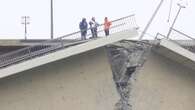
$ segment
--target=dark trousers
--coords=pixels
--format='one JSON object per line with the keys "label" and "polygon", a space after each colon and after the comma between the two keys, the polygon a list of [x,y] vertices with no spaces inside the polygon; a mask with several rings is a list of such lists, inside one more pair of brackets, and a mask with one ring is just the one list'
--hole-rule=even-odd
{"label": "dark trousers", "polygon": [[97,28],[91,28],[92,38],[97,38]]}
{"label": "dark trousers", "polygon": [[86,40],[86,37],[87,31],[81,31],[81,40]]}
{"label": "dark trousers", "polygon": [[109,34],[109,29],[105,29],[107,30],[104,30],[106,36],[110,35]]}

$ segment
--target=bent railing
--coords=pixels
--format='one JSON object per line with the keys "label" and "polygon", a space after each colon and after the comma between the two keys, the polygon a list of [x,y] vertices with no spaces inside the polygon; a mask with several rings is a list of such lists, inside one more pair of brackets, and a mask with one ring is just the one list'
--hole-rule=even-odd
{"label": "bent railing", "polygon": [[159,39],[165,38],[170,40],[174,42],[175,43],[176,43],[182,47],[194,53],[195,53],[195,38],[192,37],[176,29],[172,28],[171,27],[171,32],[169,38],[166,38],[168,37],[159,33],[157,33],[156,38]]}
{"label": "bent railing", "polygon": [[[39,44],[41,45],[37,46],[31,46],[27,47],[14,51],[4,54],[0,56],[0,68],[23,61],[34,58],[35,57],[47,54],[51,52],[57,51],[57,50],[65,48],[79,44],[84,43],[91,40],[95,40],[93,39],[88,39],[92,36],[89,28],[87,31],[87,36],[85,37],[89,40],[81,40],[81,35],[80,31],[79,31],[69,34],[59,37],[55,39],[45,41]],[[136,28],[137,26],[135,19],[135,14],[124,17],[111,21],[112,23],[110,30],[110,34],[111,34],[122,31],[127,30],[132,28]],[[104,35],[104,28],[103,24],[100,24],[98,27],[98,37],[103,37]],[[67,43],[63,42],[67,39],[75,39],[75,42],[69,43]],[[58,43],[54,45],[48,45],[49,42],[55,42],[53,41],[58,42]]]}
{"label": "bent railing", "polygon": [[170,35],[170,39],[171,39],[178,43],[178,44],[186,49],[188,49],[190,51],[195,53],[195,38],[192,37],[180,31],[173,28],[172,27],[172,31]]}

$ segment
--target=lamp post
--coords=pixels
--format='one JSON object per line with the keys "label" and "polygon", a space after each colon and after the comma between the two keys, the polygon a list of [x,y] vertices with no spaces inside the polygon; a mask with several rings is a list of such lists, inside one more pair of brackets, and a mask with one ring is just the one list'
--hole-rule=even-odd
{"label": "lamp post", "polygon": [[53,33],[54,35],[53,29],[54,25],[53,27],[53,0],[51,0],[51,5],[50,3],[51,7],[51,38],[52,40],[54,36]]}
{"label": "lamp post", "polygon": [[148,23],[141,34],[140,38],[139,39],[139,40],[143,40],[142,39],[147,31],[152,22],[159,10],[164,0],[161,0],[155,11],[150,19]]}
{"label": "lamp post", "polygon": [[178,11],[172,24],[167,35],[167,37],[168,39],[171,33],[172,29],[174,26],[178,17],[180,13],[182,8],[187,8],[185,6],[180,3],[176,4],[179,6],[179,10]]}
{"label": "lamp post", "polygon": [[29,19],[31,17],[27,16],[23,16],[21,17],[22,19],[22,23],[20,24],[24,24],[24,30],[25,40],[27,40],[27,25],[30,24]]}

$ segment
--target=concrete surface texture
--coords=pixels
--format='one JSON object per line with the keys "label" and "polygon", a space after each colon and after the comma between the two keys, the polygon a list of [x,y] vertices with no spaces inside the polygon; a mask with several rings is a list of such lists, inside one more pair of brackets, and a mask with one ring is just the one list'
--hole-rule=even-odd
{"label": "concrete surface texture", "polygon": [[21,73],[16,75],[5,78],[0,80],[0,110],[113,110],[115,105],[119,99],[113,80],[112,73],[108,61],[107,56],[103,48],[101,48],[79,55],[77,55],[65,60],[62,60],[39,67]]}
{"label": "concrete surface texture", "polygon": [[136,81],[134,81],[132,92],[132,110],[194,110],[195,98],[195,86],[194,88],[195,80],[195,71],[192,70],[183,66],[182,65],[164,57],[154,53],[151,53],[144,65],[136,76]]}
{"label": "concrete surface texture", "polygon": [[132,110],[132,105],[133,107],[131,100],[132,99],[131,92],[133,88],[132,86],[134,78],[134,77],[138,71],[139,73],[139,68],[141,68],[145,61],[147,56],[150,52],[150,45],[148,45],[145,43],[141,43],[129,41],[123,41],[107,46],[107,50],[110,62],[114,80],[117,88],[118,94],[120,94],[120,100],[117,102],[115,110]]}

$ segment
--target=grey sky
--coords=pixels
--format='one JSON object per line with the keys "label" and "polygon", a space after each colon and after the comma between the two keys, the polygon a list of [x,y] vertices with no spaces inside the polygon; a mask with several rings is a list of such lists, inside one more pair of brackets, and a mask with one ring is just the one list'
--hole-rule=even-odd
{"label": "grey sky", "polygon": [[[105,16],[109,17],[111,20],[135,13],[136,15],[137,24],[143,29],[146,24],[154,11],[160,0],[54,0],[54,28],[55,38],[78,30],[78,24],[82,17],[86,17],[88,21],[93,16],[95,16],[98,22],[102,23]],[[28,27],[29,39],[46,38],[50,38],[50,0],[0,0],[0,11],[1,15],[0,26],[0,39],[24,39],[24,28],[21,24],[21,16],[25,15],[30,16],[30,20],[31,24]],[[172,13],[171,14],[171,22],[167,23],[169,7],[170,0],[165,0],[157,16],[148,31],[148,33],[155,34],[156,32],[160,32],[166,34],[171,23],[172,23],[173,19],[176,14],[178,7],[176,4],[179,0],[174,0]],[[175,27],[180,30],[192,36],[195,36],[195,32],[193,30],[195,27],[193,20],[195,19],[195,15],[193,12],[195,9],[195,1],[191,0],[188,0],[188,4],[187,8],[182,10],[179,17],[178,21],[176,23]]]}

